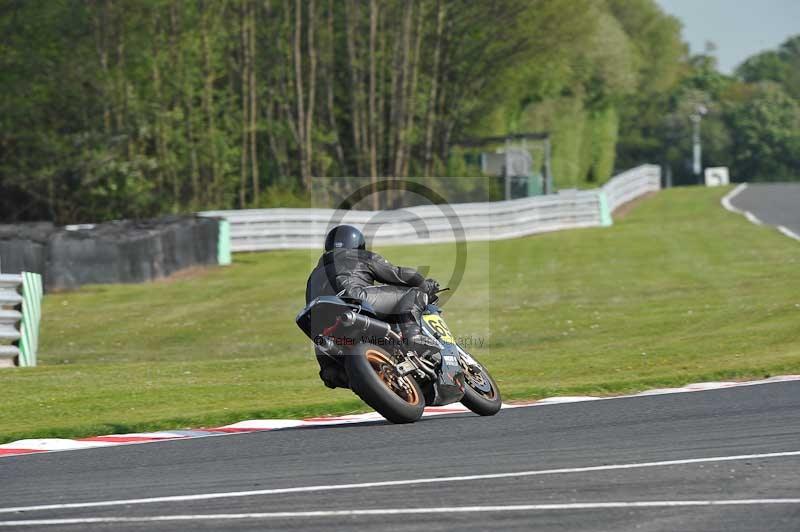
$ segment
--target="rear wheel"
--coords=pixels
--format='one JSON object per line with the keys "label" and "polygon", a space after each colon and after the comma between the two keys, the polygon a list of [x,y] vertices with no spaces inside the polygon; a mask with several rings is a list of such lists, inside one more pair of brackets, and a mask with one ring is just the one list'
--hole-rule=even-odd
{"label": "rear wheel", "polygon": [[345,358],[345,367],[349,377],[351,389],[365,402],[392,423],[409,423],[421,418],[425,404],[424,397],[418,384],[414,378],[408,375],[402,376],[397,372],[394,359],[388,352],[374,345],[362,343],[355,346]]}
{"label": "rear wheel", "polygon": [[499,388],[495,381],[486,369],[481,364],[479,367],[471,366],[461,357],[458,357],[464,371],[465,389],[464,397],[462,398],[461,403],[473,412],[482,416],[490,416],[495,414],[501,409],[502,403]]}

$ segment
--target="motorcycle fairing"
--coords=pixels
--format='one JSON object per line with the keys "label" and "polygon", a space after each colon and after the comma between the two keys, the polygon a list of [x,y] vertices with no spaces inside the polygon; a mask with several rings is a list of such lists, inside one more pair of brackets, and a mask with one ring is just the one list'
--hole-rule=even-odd
{"label": "motorcycle fairing", "polygon": [[444,405],[460,401],[463,397],[465,381],[462,367],[459,362],[460,351],[445,322],[441,317],[438,307],[434,307],[435,311],[430,304],[423,317],[423,331],[428,335],[438,340],[442,346],[440,353],[441,359],[441,364],[437,379],[433,384],[433,396],[427,403],[434,406]]}

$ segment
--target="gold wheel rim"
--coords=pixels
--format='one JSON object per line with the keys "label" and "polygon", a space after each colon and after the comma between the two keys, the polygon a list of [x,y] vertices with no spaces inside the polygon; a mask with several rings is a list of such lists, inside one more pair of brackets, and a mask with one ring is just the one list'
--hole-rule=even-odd
{"label": "gold wheel rim", "polygon": [[397,376],[394,362],[385,354],[375,349],[371,349],[366,352],[366,358],[378,376],[389,389],[404,400],[411,405],[417,405],[420,399],[415,387],[410,381],[409,376]]}
{"label": "gold wheel rim", "polygon": [[467,385],[473,383],[479,386],[483,384],[488,385],[490,389],[489,393],[484,392],[471,386],[470,386],[475,392],[488,399],[493,400],[497,396],[495,388],[489,379],[485,378],[483,370],[477,374],[472,372],[465,362],[459,356],[459,361],[464,373],[465,380],[467,381]]}

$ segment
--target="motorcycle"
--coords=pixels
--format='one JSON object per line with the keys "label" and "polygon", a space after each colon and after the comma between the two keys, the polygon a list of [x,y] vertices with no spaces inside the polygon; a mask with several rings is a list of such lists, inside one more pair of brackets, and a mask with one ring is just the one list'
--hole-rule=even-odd
{"label": "motorcycle", "polygon": [[425,406],[439,406],[460,402],[474,413],[484,416],[494,415],[500,410],[502,402],[498,386],[484,366],[459,346],[442,317],[442,309],[430,302],[424,310],[420,324],[421,331],[432,340],[430,348],[418,353],[410,348],[401,335],[399,325],[379,319],[371,308],[360,301],[336,296],[320,296],[309,303],[296,317],[297,326],[314,342],[317,355],[330,357],[347,376],[348,387],[366,403],[392,423],[410,423],[420,418]]}

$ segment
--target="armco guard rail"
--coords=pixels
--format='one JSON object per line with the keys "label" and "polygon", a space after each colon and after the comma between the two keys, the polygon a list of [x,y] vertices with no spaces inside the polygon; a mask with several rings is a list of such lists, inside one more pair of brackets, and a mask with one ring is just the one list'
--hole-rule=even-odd
{"label": "armco guard rail", "polygon": [[659,190],[661,186],[661,171],[659,166],[655,165],[643,165],[617,175],[606,183],[602,188],[607,200],[609,211],[613,212],[622,205],[649,193]]}
{"label": "armco guard rail", "polygon": [[652,165],[644,165],[625,172],[611,179],[603,188],[583,191],[563,191],[558,194],[496,202],[420,206],[397,210],[375,211],[336,211],[332,209],[312,209],[290,208],[208,211],[199,214],[223,218],[230,223],[231,251],[236,252],[281,249],[312,249],[321,247],[326,233],[332,223],[347,223],[361,227],[375,245],[449,242],[461,239],[471,241],[504,239],[565,229],[603,226],[612,224],[610,213],[622,204],[660,188],[660,167]]}
{"label": "armco guard rail", "polygon": [[9,367],[15,365],[15,361],[21,366],[35,366],[37,362],[39,327],[41,316],[42,284],[41,275],[34,273],[23,272],[19,275],[0,275],[0,367]]}

